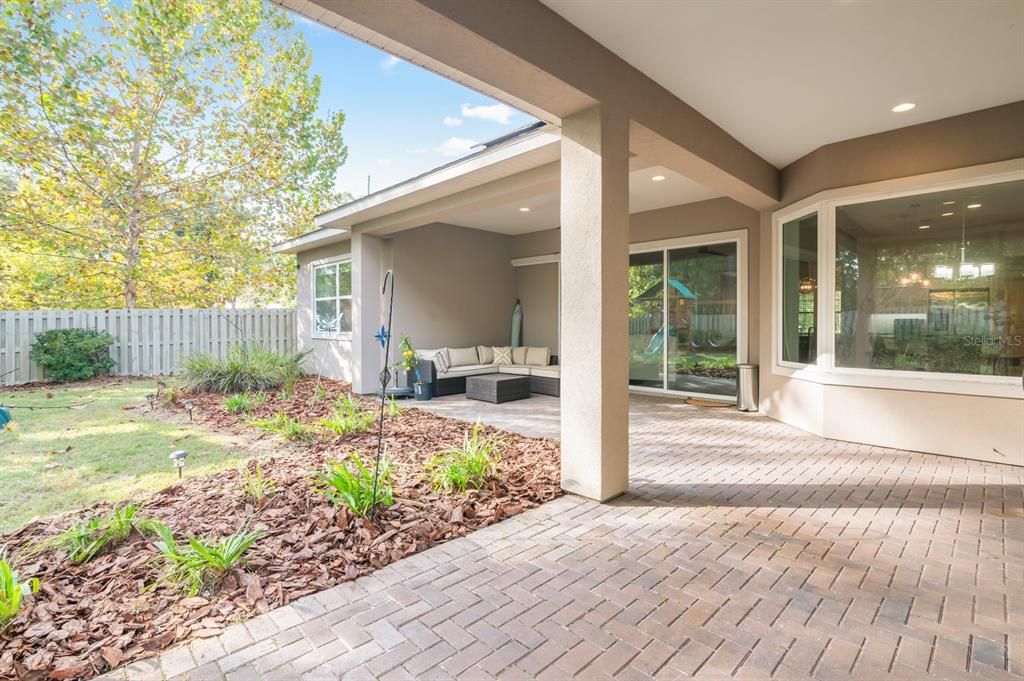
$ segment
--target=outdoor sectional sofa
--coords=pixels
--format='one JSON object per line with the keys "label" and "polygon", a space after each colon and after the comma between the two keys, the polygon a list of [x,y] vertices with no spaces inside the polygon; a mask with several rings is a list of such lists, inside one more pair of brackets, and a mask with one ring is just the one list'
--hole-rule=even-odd
{"label": "outdoor sectional sofa", "polygon": [[549,347],[520,347],[516,348],[483,346],[465,348],[442,348],[434,350],[417,350],[420,379],[431,384],[433,395],[438,396],[464,393],[466,389],[466,378],[471,376],[500,373],[530,376],[530,392],[558,397],[560,393],[560,374],[556,356],[551,355]]}

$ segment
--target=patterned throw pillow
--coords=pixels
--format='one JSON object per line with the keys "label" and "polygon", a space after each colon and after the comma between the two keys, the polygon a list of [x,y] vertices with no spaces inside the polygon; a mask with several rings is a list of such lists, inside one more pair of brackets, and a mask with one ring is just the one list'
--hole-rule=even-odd
{"label": "patterned throw pillow", "polygon": [[493,355],[493,365],[512,365],[512,347],[492,347]]}
{"label": "patterned throw pillow", "polygon": [[445,373],[449,370],[450,366],[447,354],[444,350],[440,350],[433,355],[433,361],[441,373]]}

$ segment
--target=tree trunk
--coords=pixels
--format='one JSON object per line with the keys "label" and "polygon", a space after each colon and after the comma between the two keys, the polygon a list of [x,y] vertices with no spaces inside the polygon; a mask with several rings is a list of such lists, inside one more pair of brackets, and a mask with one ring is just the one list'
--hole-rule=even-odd
{"label": "tree trunk", "polygon": [[124,304],[126,309],[131,309],[136,306],[138,297],[138,288],[137,271],[141,261],[141,237],[140,190],[142,179],[142,170],[140,161],[141,149],[141,143],[137,138],[133,144],[131,159],[132,166],[131,173],[133,180],[129,194],[128,213],[126,221],[125,262],[125,274],[123,284]]}

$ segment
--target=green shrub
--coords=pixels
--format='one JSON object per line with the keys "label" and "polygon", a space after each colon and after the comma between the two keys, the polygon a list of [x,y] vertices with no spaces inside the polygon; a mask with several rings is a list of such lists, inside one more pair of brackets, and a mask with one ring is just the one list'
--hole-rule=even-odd
{"label": "green shrub", "polygon": [[319,425],[326,430],[338,435],[345,435],[367,431],[375,424],[376,416],[373,410],[364,408],[347,394],[343,394],[338,399],[335,413],[331,417],[319,420]]}
{"label": "green shrub", "polygon": [[[335,505],[343,504],[358,516],[365,517],[373,508],[374,472],[372,466],[368,467],[364,464],[358,451],[348,453],[347,461],[328,462],[323,471],[315,474],[313,479],[316,490],[326,495]],[[377,489],[377,505],[387,507],[394,503],[393,490],[390,478],[390,462],[382,456]]]}
{"label": "green shrub", "polygon": [[258,346],[238,345],[231,347],[226,357],[222,359],[206,354],[193,355],[184,360],[181,382],[186,389],[206,392],[237,393],[258,392],[277,388],[283,385],[293,385],[296,379],[303,375],[302,364],[309,351],[283,355]]}
{"label": "green shrub", "polygon": [[76,563],[85,563],[125,540],[136,526],[139,507],[133,504],[129,504],[123,507],[116,507],[107,515],[78,521],[65,531],[53,538],[52,543],[66,550],[69,560]]}
{"label": "green shrub", "polygon": [[163,523],[152,521],[147,524],[148,530],[159,537],[155,544],[169,569],[163,578],[172,583],[180,584],[191,597],[205,591],[214,591],[226,575],[235,567],[240,565],[244,554],[261,536],[260,531],[247,531],[243,529],[233,534],[214,540],[189,537],[186,544],[178,544],[169,528]]}
{"label": "green shrub", "polygon": [[227,396],[224,401],[225,408],[229,413],[236,414],[246,413],[250,412],[253,406],[253,400],[248,394],[242,393]]}
{"label": "green shrub", "polygon": [[508,444],[497,435],[482,436],[482,424],[478,422],[473,426],[472,433],[465,433],[463,445],[444,450],[434,455],[426,467],[434,488],[448,492],[457,491],[461,493],[466,491],[467,487],[480,488],[484,483],[487,477],[495,475],[501,459],[500,453]]}
{"label": "green shrub", "polygon": [[252,472],[245,464],[239,468],[239,472],[242,479],[242,485],[243,495],[248,499],[260,506],[264,504],[266,499],[274,494],[278,491],[275,481],[271,477],[263,475],[261,465],[259,461],[257,461]]}
{"label": "green shrub", "polygon": [[387,403],[388,413],[389,417],[394,419],[401,418],[403,412],[402,408],[394,397],[390,396]]}
{"label": "green shrub", "polygon": [[63,383],[89,379],[109,370],[115,366],[115,362],[109,355],[109,347],[117,340],[109,333],[87,329],[58,329],[38,334],[30,352],[31,359],[44,369],[47,376],[52,380]]}
{"label": "green shrub", "polygon": [[307,425],[282,413],[278,413],[266,419],[257,419],[250,422],[254,426],[275,434],[289,441],[298,442],[310,442],[317,436]]}
{"label": "green shrub", "polygon": [[18,613],[22,605],[25,596],[39,591],[40,583],[37,578],[32,578],[26,581],[21,581],[17,573],[12,567],[5,557],[0,557],[0,633],[11,622]]}

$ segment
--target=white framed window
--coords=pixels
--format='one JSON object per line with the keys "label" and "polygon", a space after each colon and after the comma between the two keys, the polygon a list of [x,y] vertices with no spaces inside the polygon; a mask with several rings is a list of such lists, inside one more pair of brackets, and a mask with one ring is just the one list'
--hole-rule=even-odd
{"label": "white framed window", "polygon": [[841,385],[1024,398],[1020,380],[1024,367],[1024,199],[1024,172],[1019,161],[823,192],[773,215],[773,373],[807,380]]}
{"label": "white framed window", "polygon": [[313,337],[330,338],[335,337],[350,338],[352,329],[352,268],[351,259],[347,259],[316,265],[312,269],[312,302],[314,322]]}

